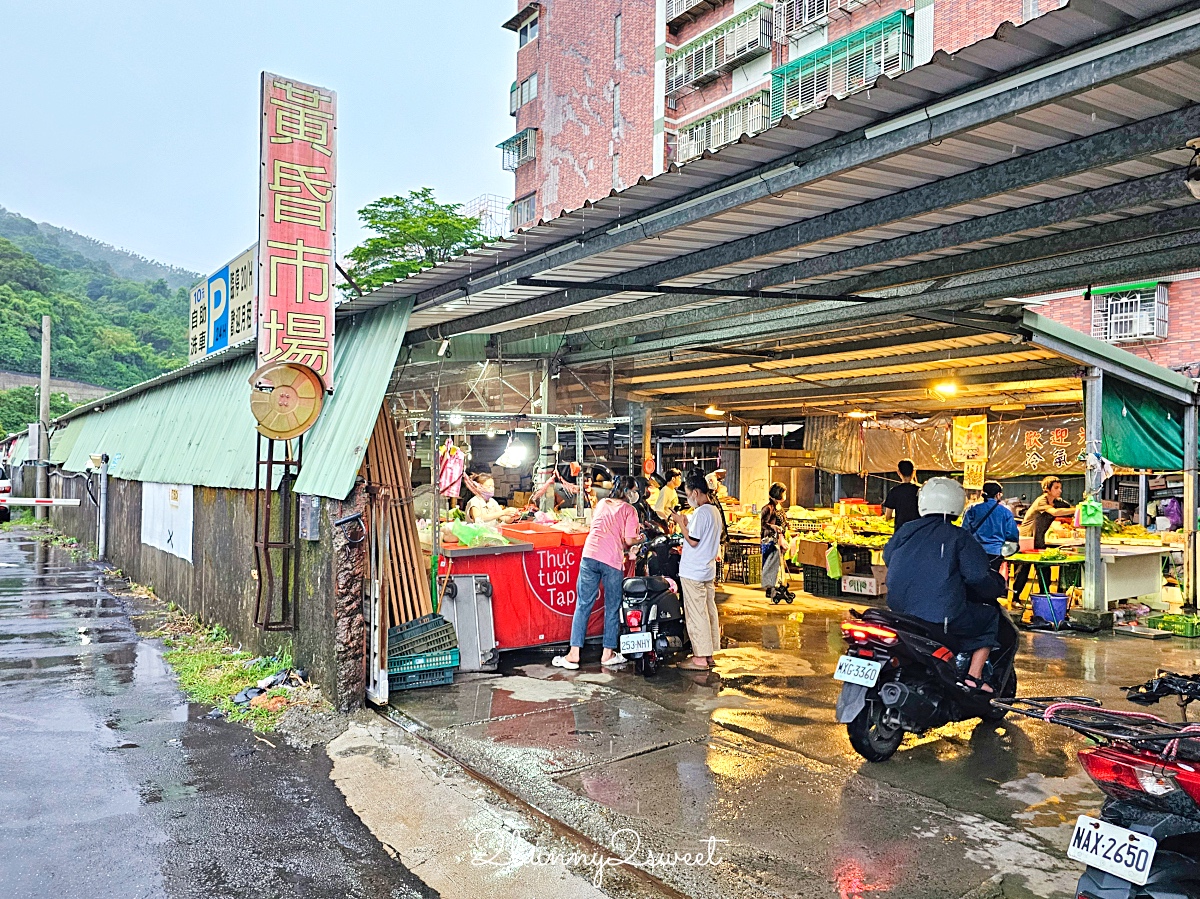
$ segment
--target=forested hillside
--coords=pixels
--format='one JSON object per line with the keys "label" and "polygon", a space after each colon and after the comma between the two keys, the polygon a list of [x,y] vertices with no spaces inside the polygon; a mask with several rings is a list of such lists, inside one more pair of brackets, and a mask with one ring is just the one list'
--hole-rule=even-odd
{"label": "forested hillside", "polygon": [[[59,244],[53,235],[48,236],[34,228],[20,238],[31,249],[28,253],[14,241],[0,237],[0,369],[31,373],[39,371],[41,315],[52,315],[52,375],[114,388],[126,387],[181,365],[186,361],[187,289],[170,290],[166,279],[138,282],[118,276],[107,263],[95,261]],[[16,215],[0,218],[12,230]]]}
{"label": "forested hillside", "polygon": [[70,270],[86,267],[89,261],[99,263],[112,274],[135,281],[165,280],[172,291],[195,284],[202,276],[181,268],[164,264],[112,246],[78,233],[45,223],[38,223],[0,207],[0,236],[9,240],[44,264]]}

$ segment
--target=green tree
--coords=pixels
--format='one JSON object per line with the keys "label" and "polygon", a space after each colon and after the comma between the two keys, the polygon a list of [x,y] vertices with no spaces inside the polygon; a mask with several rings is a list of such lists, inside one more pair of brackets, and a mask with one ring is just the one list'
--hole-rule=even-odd
{"label": "green tree", "polygon": [[[377,234],[346,254],[352,263],[349,274],[359,288],[366,292],[451,258],[486,241],[477,218],[460,214],[461,204],[440,204],[435,199],[431,187],[411,191],[407,196],[384,197],[360,209],[358,215],[365,226]],[[353,294],[348,284],[344,289]]]}
{"label": "green tree", "polygon": [[[30,386],[14,388],[6,391],[0,391],[0,436],[23,430],[38,418],[38,406],[35,388]],[[71,401],[66,393],[50,393],[50,413],[53,420],[74,408],[77,404]]]}

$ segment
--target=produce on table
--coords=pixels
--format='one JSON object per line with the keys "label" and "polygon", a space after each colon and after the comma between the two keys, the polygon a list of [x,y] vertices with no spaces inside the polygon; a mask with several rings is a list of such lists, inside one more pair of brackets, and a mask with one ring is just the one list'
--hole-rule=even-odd
{"label": "produce on table", "polygon": [[1057,548],[1048,548],[1040,552],[1040,561],[1060,561],[1068,558],[1066,553]]}

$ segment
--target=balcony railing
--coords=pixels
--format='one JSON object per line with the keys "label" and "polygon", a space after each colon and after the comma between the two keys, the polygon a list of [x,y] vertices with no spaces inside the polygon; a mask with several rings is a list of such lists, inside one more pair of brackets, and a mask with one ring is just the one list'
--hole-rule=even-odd
{"label": "balcony railing", "polygon": [[754,134],[770,126],[770,93],[764,91],[729,106],[698,122],[680,128],[676,153],[676,161],[682,163],[700,156],[707,150],[713,150],[735,141],[743,134]]}
{"label": "balcony railing", "polygon": [[536,153],[536,128],[527,128],[496,146],[502,150],[502,164],[504,169],[508,171],[514,171],[522,165],[535,159]]}
{"label": "balcony railing", "polygon": [[667,60],[667,92],[674,92],[688,85],[699,85],[714,79],[723,73],[771,51],[772,22],[771,7],[759,5],[722,23],[672,53]]}
{"label": "balcony railing", "polygon": [[784,115],[796,116],[820,105],[831,97],[843,97],[870,87],[880,75],[895,76],[912,68],[912,19],[903,11],[898,11],[837,41],[792,61],[772,72],[772,120],[777,121]]}

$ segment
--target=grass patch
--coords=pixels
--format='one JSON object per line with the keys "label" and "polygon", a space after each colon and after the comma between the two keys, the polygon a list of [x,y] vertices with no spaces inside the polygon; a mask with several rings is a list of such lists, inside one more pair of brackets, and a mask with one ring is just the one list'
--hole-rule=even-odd
{"label": "grass patch", "polygon": [[287,707],[289,690],[283,686],[270,689],[252,706],[240,706],[232,702],[232,697],[266,677],[294,666],[290,648],[283,648],[272,657],[255,657],[231,644],[229,633],[219,625],[205,627],[196,619],[176,608],[167,612],[167,618],[153,634],[161,638],[167,648],[164,657],[176,672],[181,687],[191,700],[221,709],[230,721],[248,723],[256,732],[267,732],[273,729]]}
{"label": "grass patch", "polygon": [[[45,519],[36,519],[32,507],[16,507],[10,511],[11,516],[9,521],[0,524],[0,530],[7,531],[22,528],[49,529],[49,522]],[[15,509],[20,509],[19,515]]]}

